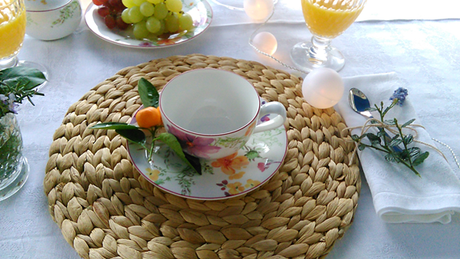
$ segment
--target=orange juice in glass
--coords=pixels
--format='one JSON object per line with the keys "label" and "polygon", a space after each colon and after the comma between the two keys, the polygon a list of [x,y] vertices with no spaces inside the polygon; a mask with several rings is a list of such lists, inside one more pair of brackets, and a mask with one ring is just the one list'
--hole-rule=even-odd
{"label": "orange juice in glass", "polygon": [[306,24],[313,36],[311,42],[306,43],[302,42],[295,45],[291,52],[291,57],[294,63],[299,67],[307,71],[311,70],[318,67],[327,67],[338,71],[343,68],[345,61],[342,54],[336,49],[330,46],[330,41],[341,34],[354,22],[361,12],[365,4],[366,0],[300,0],[304,17]]}
{"label": "orange juice in glass", "polygon": [[26,13],[23,0],[0,0],[0,69],[15,66],[17,62],[17,55],[22,46],[24,38],[26,26]]}

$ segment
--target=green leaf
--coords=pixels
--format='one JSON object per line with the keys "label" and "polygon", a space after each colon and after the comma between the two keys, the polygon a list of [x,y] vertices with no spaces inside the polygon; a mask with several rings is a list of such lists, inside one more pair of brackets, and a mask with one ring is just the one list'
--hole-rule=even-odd
{"label": "green leaf", "polygon": [[182,157],[184,157],[185,156],[182,150],[180,143],[174,135],[170,133],[162,133],[160,134],[152,141],[159,140],[163,142],[169,146],[175,153]]}
{"label": "green leaf", "polygon": [[133,129],[116,129],[115,131],[122,136],[127,139],[131,141],[136,143],[141,144],[145,143],[146,139],[146,137],[143,131],[137,128]]}
{"label": "green leaf", "polygon": [[367,133],[366,135],[369,140],[370,141],[372,145],[380,145],[381,141],[381,139],[379,137],[372,133]]}
{"label": "green leaf", "polygon": [[386,132],[382,129],[384,128],[379,128],[379,131],[377,132],[377,136],[380,138],[386,137]]}
{"label": "green leaf", "polygon": [[384,123],[388,125],[395,125],[395,124],[394,120],[385,120]]}
{"label": "green leaf", "polygon": [[159,94],[157,90],[149,81],[144,78],[141,78],[138,83],[138,91],[142,102],[145,108],[146,107],[153,107],[157,108],[159,104]]}
{"label": "green leaf", "polygon": [[393,147],[397,146],[402,143],[402,139],[398,137],[400,136],[399,135],[400,134],[396,135],[393,137],[388,145],[391,147]]}
{"label": "green leaf", "polygon": [[411,157],[412,157],[416,156],[420,154],[421,150],[419,147],[410,147],[412,148],[408,148],[409,153]]}
{"label": "green leaf", "polygon": [[361,151],[365,149],[366,147],[366,145],[361,143],[361,144],[358,145],[358,149]]}
{"label": "green leaf", "polygon": [[398,154],[393,152],[389,152],[391,153],[387,153],[385,156],[385,160],[389,162],[395,162],[399,163],[398,156]]}
{"label": "green leaf", "polygon": [[413,136],[410,134],[404,136],[403,137],[402,141],[407,145],[413,142]]}
{"label": "green leaf", "polygon": [[403,128],[409,125],[416,120],[414,119],[412,119],[408,121],[401,126],[401,128]]}
{"label": "green leaf", "polygon": [[413,166],[416,166],[422,163],[423,163],[424,160],[429,156],[429,152],[426,151],[426,152],[418,154],[414,159],[412,162]]}
{"label": "green leaf", "polygon": [[405,161],[409,161],[411,157],[410,151],[408,149],[404,149],[400,152],[393,152],[396,153],[394,154],[399,156],[401,160]]}
{"label": "green leaf", "polygon": [[373,112],[378,110],[374,107],[368,107],[370,108],[366,108],[365,111]]}
{"label": "green leaf", "polygon": [[105,123],[99,123],[90,127],[92,129],[115,129],[113,130],[120,129],[138,129],[138,127],[137,126],[125,123],[117,122],[109,122]]}
{"label": "green leaf", "polygon": [[189,161],[188,157],[192,157],[190,156],[189,156],[184,153],[180,144],[176,137],[173,134],[169,133],[161,133],[152,141],[159,140],[163,142],[171,148],[182,160],[199,174],[201,175],[201,166],[199,162],[198,163],[198,164],[200,168],[197,168],[197,165],[195,161]]}
{"label": "green leaf", "polygon": [[370,119],[370,123],[373,124],[381,123],[376,119]]}
{"label": "green leaf", "polygon": [[109,122],[107,123],[100,123],[92,126],[91,129],[103,129],[107,130],[111,129],[114,130],[123,137],[124,137],[129,140],[136,143],[142,144],[145,142],[146,138],[144,132],[137,127],[138,126],[127,124],[128,123],[113,122]]}
{"label": "green leaf", "polygon": [[353,141],[357,142],[361,140],[363,138],[355,134],[354,133],[351,137]]}
{"label": "green leaf", "polygon": [[4,69],[0,71],[0,81],[11,86],[19,83],[22,84],[25,90],[30,90],[42,84],[46,81],[46,77],[42,72],[37,69],[32,68],[24,66],[18,66],[10,68]]}
{"label": "green leaf", "polygon": [[199,158],[192,156],[186,153],[184,153],[185,157],[189,163],[195,171],[196,172],[201,175],[201,164]]}
{"label": "green leaf", "polygon": [[[388,111],[394,107],[397,102],[394,101],[387,107],[386,108],[383,112],[382,115],[385,116]],[[383,107],[383,102],[381,102],[381,106]]]}

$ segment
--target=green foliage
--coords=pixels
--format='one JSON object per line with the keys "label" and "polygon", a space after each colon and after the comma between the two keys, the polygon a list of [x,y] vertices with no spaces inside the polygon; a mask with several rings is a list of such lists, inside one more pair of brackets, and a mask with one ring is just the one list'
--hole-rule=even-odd
{"label": "green foliage", "polygon": [[[380,117],[380,121],[384,122],[385,124],[393,126],[397,129],[398,133],[389,139],[388,135],[384,127],[377,127],[378,131],[377,134],[371,133],[365,133],[360,136],[356,135],[352,135],[353,140],[358,143],[358,149],[362,151],[366,148],[371,148],[385,153],[385,160],[389,162],[401,163],[406,166],[417,175],[420,176],[419,172],[414,168],[424,162],[425,159],[429,156],[429,152],[422,152],[420,148],[413,146],[414,138],[411,134],[403,134],[403,129],[409,126],[416,119],[412,119],[406,122],[401,125],[396,118],[389,120],[385,120],[385,117],[389,110],[394,107],[398,100],[399,99],[394,99],[391,105],[385,108],[383,102],[378,107],[377,105],[371,110],[379,112]],[[394,149],[402,144],[403,147],[400,152],[399,149]],[[362,142],[363,139],[368,139],[367,143]]]}
{"label": "green foliage", "polygon": [[[140,145],[147,150],[148,155],[147,160],[151,161],[155,148],[155,142],[160,141],[164,143],[172,150],[191,168],[197,173],[201,175],[201,166],[198,158],[189,155],[183,152],[180,143],[174,135],[169,133],[162,133],[156,136],[156,132],[160,126],[158,126],[149,129],[152,139],[150,144],[147,143],[147,138],[142,130],[138,126],[125,123],[115,122],[109,122],[107,123],[100,123],[90,127],[93,129],[97,129],[114,130],[129,141]],[[158,107],[159,99],[159,94],[154,86],[150,82],[143,78],[140,78],[138,85],[138,89],[140,97],[144,107]]]}
{"label": "green foliage", "polygon": [[144,78],[141,78],[138,83],[138,91],[142,102],[145,108],[146,107],[153,107],[157,108],[159,105],[159,94],[157,90],[149,81]]}
{"label": "green foliage", "polygon": [[167,145],[190,167],[194,169],[197,173],[201,174],[200,163],[198,158],[189,155],[183,152],[182,148],[179,142],[175,136],[173,134],[169,133],[161,133],[154,139],[151,141],[153,142],[157,140],[161,141]]}
{"label": "green foliage", "polygon": [[39,70],[23,66],[18,66],[10,68],[4,69],[0,71],[0,118],[9,113],[16,113],[15,109],[16,105],[22,103],[25,98],[33,105],[31,97],[35,95],[43,95],[42,93],[38,93],[34,88],[44,83],[46,79],[43,73]]}
{"label": "green foliage", "polygon": [[137,126],[128,124],[127,123],[111,122],[107,122],[109,123],[100,123],[95,125],[90,128],[95,129],[104,129],[108,130],[111,129],[116,131],[116,132],[130,141],[141,145],[145,145],[146,139],[146,137],[143,131],[138,128]]}

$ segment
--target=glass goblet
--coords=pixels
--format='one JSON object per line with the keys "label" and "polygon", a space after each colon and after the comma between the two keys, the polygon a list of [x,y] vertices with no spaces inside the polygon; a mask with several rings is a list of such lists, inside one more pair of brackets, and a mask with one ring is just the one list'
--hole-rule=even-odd
{"label": "glass goblet", "polygon": [[[41,65],[37,63],[28,61],[19,61],[17,56],[23,44],[26,30],[26,12],[24,0],[0,0],[0,70],[16,66],[25,66],[34,68],[40,70],[45,76],[47,79],[48,75],[47,70]],[[36,90],[44,86],[46,82],[39,86]]]}
{"label": "glass goblet", "polygon": [[22,46],[26,28],[26,12],[23,0],[0,0],[0,69],[16,66],[18,62],[17,55]]}
{"label": "glass goblet", "polygon": [[331,40],[343,33],[356,19],[363,9],[366,0],[300,0],[305,21],[308,28],[312,34],[311,42],[301,42],[296,44],[291,50],[291,58],[295,65],[306,71],[310,71],[315,68],[324,67],[330,68],[338,71],[342,69],[346,61],[340,51],[330,45]]}

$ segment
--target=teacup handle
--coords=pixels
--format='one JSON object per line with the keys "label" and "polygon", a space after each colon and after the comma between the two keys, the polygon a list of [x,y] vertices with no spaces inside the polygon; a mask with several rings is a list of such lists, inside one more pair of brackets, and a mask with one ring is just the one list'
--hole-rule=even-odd
{"label": "teacup handle", "polygon": [[259,118],[261,118],[266,115],[269,114],[278,114],[275,118],[268,121],[262,123],[256,126],[253,132],[254,133],[270,130],[277,128],[284,124],[284,123],[286,119],[286,110],[284,106],[280,102],[272,101],[274,102],[269,102],[262,105],[260,109]]}

